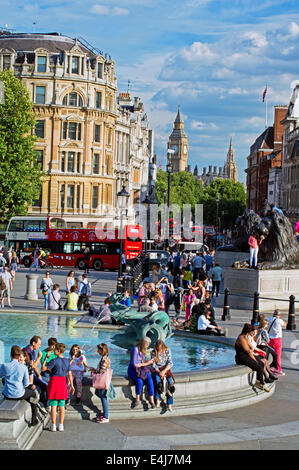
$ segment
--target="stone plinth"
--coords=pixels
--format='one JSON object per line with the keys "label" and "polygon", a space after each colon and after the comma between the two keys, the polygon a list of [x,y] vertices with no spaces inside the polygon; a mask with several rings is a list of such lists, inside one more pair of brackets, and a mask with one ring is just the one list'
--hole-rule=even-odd
{"label": "stone plinth", "polygon": [[50,414],[45,417],[40,415],[40,421],[38,425],[32,427],[27,424],[31,422],[31,407],[25,400],[15,401],[0,399],[0,450],[29,450],[33,445],[43,431],[43,427],[49,423]]}
{"label": "stone plinth", "polygon": [[216,250],[214,258],[217,263],[223,268],[232,267],[233,263],[237,261],[243,261],[249,259],[249,252],[224,251],[222,251]]}
{"label": "stone plinth", "polygon": [[26,292],[24,298],[27,300],[38,300],[37,287],[37,279],[40,277],[37,275],[31,274],[27,274],[29,275],[26,275],[27,281],[26,288]]}
{"label": "stone plinth", "polygon": [[[253,309],[253,298],[254,292],[259,292],[260,296],[260,303],[259,308],[260,312],[264,312],[273,313],[275,308],[279,308],[280,310],[287,311],[289,307],[289,299],[290,295],[294,295],[297,301],[299,298],[299,269],[289,270],[266,270],[244,269],[226,268],[224,275],[224,289],[228,288],[230,293],[229,302],[230,307],[234,309]],[[223,295],[217,298],[217,307],[223,307]]]}

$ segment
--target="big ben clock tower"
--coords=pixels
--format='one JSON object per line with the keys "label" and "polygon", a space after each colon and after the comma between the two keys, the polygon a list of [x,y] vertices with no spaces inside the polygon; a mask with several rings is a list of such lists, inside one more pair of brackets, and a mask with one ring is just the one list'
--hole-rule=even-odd
{"label": "big ben clock tower", "polygon": [[170,159],[172,166],[172,171],[174,172],[185,171],[187,166],[188,152],[188,140],[187,136],[184,131],[184,123],[181,116],[180,110],[180,106],[179,104],[177,115],[174,124],[173,130],[169,138],[168,145],[168,149],[172,149],[175,153],[170,153]]}

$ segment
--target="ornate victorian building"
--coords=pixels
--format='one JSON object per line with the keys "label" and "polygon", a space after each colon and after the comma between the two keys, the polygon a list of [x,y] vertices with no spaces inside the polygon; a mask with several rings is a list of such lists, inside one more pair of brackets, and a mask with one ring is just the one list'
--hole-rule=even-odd
{"label": "ornate victorian building", "polygon": [[274,121],[273,125],[266,128],[257,138],[250,148],[250,153],[247,159],[247,170],[246,168],[247,179],[246,183],[247,187],[247,207],[254,210],[255,212],[259,212],[263,204],[264,200],[270,196],[270,201],[276,205],[280,205],[279,192],[278,188],[279,180],[279,174],[281,170],[282,162],[283,132],[283,127],[281,123],[285,116],[288,107],[282,105],[274,106]]}
{"label": "ornate victorian building", "polygon": [[[115,73],[115,64],[111,57],[94,48],[82,39],[72,39],[57,33],[43,34],[19,34],[1,33],[0,38],[0,70],[11,69],[29,91],[37,118],[37,123],[35,132],[38,139],[35,145],[36,153],[46,175],[44,179],[40,196],[29,209],[29,214],[35,214],[63,216],[71,227],[94,226],[97,221],[111,217],[111,212],[115,212],[117,192],[123,183],[130,192],[132,201],[136,199],[140,180],[138,172],[143,172],[142,181],[143,185],[148,175],[148,170],[144,161],[148,159],[148,146],[141,138],[149,131],[147,123],[141,115],[140,103],[134,103],[133,110],[125,110],[121,105],[117,106],[117,83]],[[135,123],[133,117],[137,115]]]}
{"label": "ornate victorian building", "polygon": [[[152,157],[153,149],[153,131],[149,129],[149,125],[147,116],[144,112],[144,106],[139,97],[135,97],[133,101],[129,92],[127,93],[120,93],[118,97],[118,114],[116,124],[115,164],[114,169],[116,180],[116,194],[125,185],[130,195],[129,206],[131,208],[142,201],[144,194],[148,191],[149,173],[149,164]],[[131,210],[128,214],[132,222],[133,214]]]}

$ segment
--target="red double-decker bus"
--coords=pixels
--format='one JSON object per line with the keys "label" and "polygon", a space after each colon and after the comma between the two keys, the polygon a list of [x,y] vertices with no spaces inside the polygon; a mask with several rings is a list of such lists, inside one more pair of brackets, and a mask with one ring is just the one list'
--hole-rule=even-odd
{"label": "red double-decker bus", "polygon": [[[120,251],[120,245],[119,230],[109,230],[111,229],[100,230],[96,228],[83,229],[63,228],[50,228],[48,219],[45,235],[45,239],[39,240],[35,239],[35,246],[42,248],[47,254],[47,264],[49,265],[83,269],[87,263],[84,257],[84,252],[88,249],[90,259],[88,267],[96,270],[109,269],[116,269],[119,267]],[[126,225],[124,229],[122,244],[123,252],[127,260],[133,259],[141,253],[142,249],[142,226],[136,225]],[[26,256],[21,260],[25,266],[29,266],[32,262],[32,254]]]}

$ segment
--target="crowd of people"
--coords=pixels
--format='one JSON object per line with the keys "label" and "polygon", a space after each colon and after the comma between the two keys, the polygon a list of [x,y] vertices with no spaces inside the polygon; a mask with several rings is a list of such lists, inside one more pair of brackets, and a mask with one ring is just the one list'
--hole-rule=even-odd
{"label": "crowd of people", "polygon": [[45,275],[42,279],[40,287],[44,300],[44,308],[50,310],[60,310],[64,309],[70,311],[79,311],[85,308],[86,304],[88,304],[92,293],[92,287],[90,282],[86,273],[82,273],[81,279],[75,277],[75,271],[71,270],[66,276],[65,287],[66,300],[63,304],[60,289],[60,285],[56,283],[54,284],[49,271],[46,271]]}
{"label": "crowd of people", "polygon": [[[281,318],[280,310],[275,310],[273,316],[267,320],[263,314],[260,314],[258,323],[253,325],[248,323],[244,324],[243,328],[235,343],[236,357],[236,364],[245,365],[256,372],[257,378],[254,386],[269,393],[270,389],[267,384],[272,383],[280,377],[285,375],[281,368],[282,334],[282,329],[287,325]],[[271,356],[271,363],[268,361]]]}
{"label": "crowd of people", "polygon": [[[30,403],[32,411],[31,426],[39,423],[38,414],[51,414],[51,429],[54,433],[57,429],[57,413],[59,417],[58,431],[64,431],[65,408],[75,393],[75,405],[81,404],[84,373],[88,371],[94,376],[108,373],[111,369],[108,346],[101,342],[97,347],[100,360],[97,368],[89,367],[79,344],[74,344],[66,356],[66,346],[55,338],[49,338],[47,348],[41,349],[42,340],[40,336],[33,336],[28,345],[23,348],[15,345],[11,348],[11,362],[0,365],[0,375],[4,381],[4,397],[8,400],[25,400]],[[222,268],[214,260],[214,253],[208,251],[201,253],[177,253],[171,255],[168,265],[164,267],[158,264],[152,267],[152,279],[144,280],[137,294],[138,311],[151,313],[164,310],[169,316],[170,306],[174,306],[175,314],[171,319],[174,328],[188,330],[203,335],[225,336],[225,334],[215,321],[215,313],[212,303],[213,296],[218,296],[223,275]],[[247,366],[256,372],[257,378],[254,386],[269,393],[269,385],[284,374],[281,368],[282,328],[287,325],[281,318],[280,311],[276,310],[268,320],[261,314],[257,325],[246,323],[235,343],[236,357],[236,364]],[[135,397],[132,404],[133,410],[141,405],[142,387],[146,385],[149,402],[149,409],[155,409],[161,405],[161,395],[165,394],[167,410],[171,412],[173,407],[174,379],[172,374],[173,362],[170,350],[163,341],[156,341],[149,355],[151,340],[145,336],[130,352],[130,361],[128,367],[128,375],[135,385]],[[117,324],[110,309],[110,293],[99,309],[91,304],[91,284],[86,273],[82,274],[80,281],[76,276],[75,271],[71,270],[66,277],[64,287],[66,299],[63,303],[59,284],[53,282],[50,272],[46,271],[40,285],[41,292],[44,298],[44,308],[50,310],[82,311],[96,318],[98,323]],[[10,307],[10,295],[18,262],[16,253],[9,249],[6,256],[0,255],[0,278],[1,306],[5,296]],[[109,385],[103,388],[96,388],[96,395],[100,398],[102,405],[102,412],[93,420],[98,423],[109,423],[109,391],[111,386],[111,375]],[[130,308],[132,301],[132,292],[125,290],[123,304]]]}
{"label": "crowd of people", "polygon": [[[200,334],[215,335],[225,335],[215,321],[215,314],[211,302],[213,295],[218,296],[220,291],[220,284],[223,277],[223,272],[219,264],[214,262],[214,252],[207,251],[203,253],[197,252],[196,254],[183,252],[171,255],[170,259],[167,266],[152,265],[152,281],[145,279],[138,292],[137,298],[138,308],[140,312],[153,312],[161,310],[169,314],[170,306],[174,305],[175,315],[172,320],[173,327],[181,329],[189,329]],[[182,315],[186,317],[183,321],[179,320]]]}
{"label": "crowd of people", "polygon": [[[42,338],[36,334],[30,340],[29,344],[23,348],[17,345],[11,347],[11,362],[0,364],[0,376],[4,385],[3,394],[6,400],[13,401],[25,400],[31,405],[32,415],[30,426],[35,426],[40,422],[39,414],[46,416],[49,412],[51,416],[50,428],[54,433],[57,429],[57,413],[59,417],[58,431],[64,431],[64,422],[66,406],[70,403],[71,395],[76,395],[75,405],[81,404],[83,377],[88,370],[94,378],[99,375],[101,378],[92,381],[96,395],[101,399],[102,411],[93,421],[101,424],[109,422],[109,393],[113,388],[111,380],[112,376],[111,363],[107,344],[101,343],[97,345],[97,351],[101,358],[97,368],[88,367],[87,360],[78,344],[73,344],[66,356],[66,346],[53,337],[49,338],[47,348],[42,350]],[[170,350],[163,341],[157,341],[151,353],[151,357],[147,358],[148,349],[152,341],[146,336],[131,350],[130,361],[128,367],[128,375],[135,384],[136,395],[131,408],[137,408],[140,404],[140,398],[143,385],[146,384],[148,390],[150,410],[160,406],[161,394],[165,393],[168,411],[172,412],[174,385],[174,380],[171,369],[173,364]],[[105,385],[98,385],[105,376]],[[105,375],[110,371],[108,383]]]}

